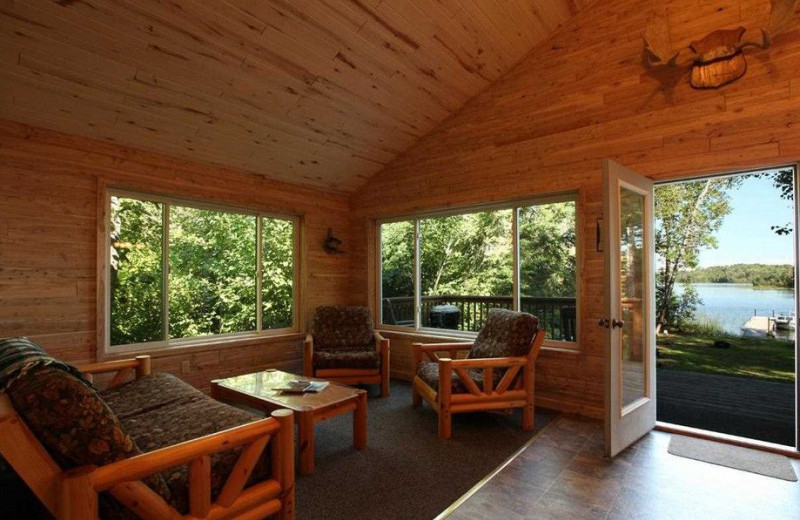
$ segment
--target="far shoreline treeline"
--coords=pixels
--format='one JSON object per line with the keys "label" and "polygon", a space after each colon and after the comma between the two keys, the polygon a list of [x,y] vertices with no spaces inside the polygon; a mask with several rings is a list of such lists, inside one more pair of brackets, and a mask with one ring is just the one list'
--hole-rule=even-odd
{"label": "far shoreline treeline", "polygon": [[679,273],[675,281],[681,283],[749,283],[756,286],[790,288],[794,287],[794,267],[789,264],[772,265],[768,264],[733,264],[729,265],[705,267]]}

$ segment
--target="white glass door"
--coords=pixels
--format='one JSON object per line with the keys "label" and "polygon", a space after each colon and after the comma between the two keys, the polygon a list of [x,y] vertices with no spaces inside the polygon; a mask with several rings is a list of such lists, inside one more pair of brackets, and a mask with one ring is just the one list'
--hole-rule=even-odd
{"label": "white glass door", "polygon": [[606,384],[606,412],[605,431],[606,455],[613,457],[653,428],[656,421],[655,390],[655,319],[652,222],[653,216],[653,181],[642,176],[610,160],[604,162],[604,244],[606,253],[605,272],[607,301],[605,315],[599,324],[607,329],[606,340],[607,371]]}

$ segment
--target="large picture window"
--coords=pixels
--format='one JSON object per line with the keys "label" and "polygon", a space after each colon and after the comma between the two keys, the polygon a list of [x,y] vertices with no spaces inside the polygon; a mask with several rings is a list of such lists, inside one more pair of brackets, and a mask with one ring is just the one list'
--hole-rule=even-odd
{"label": "large picture window", "polygon": [[108,312],[108,340],[111,347],[145,344],[148,348],[184,343],[192,338],[254,334],[272,330],[289,329],[294,327],[297,219],[136,194],[109,192]]}
{"label": "large picture window", "polygon": [[538,316],[547,333],[547,338],[566,344],[577,342],[577,262],[576,203],[574,195],[485,210],[419,217],[380,223],[380,253],[381,321],[383,325],[420,329],[446,329],[464,332],[478,332],[490,308],[496,307],[521,310]]}

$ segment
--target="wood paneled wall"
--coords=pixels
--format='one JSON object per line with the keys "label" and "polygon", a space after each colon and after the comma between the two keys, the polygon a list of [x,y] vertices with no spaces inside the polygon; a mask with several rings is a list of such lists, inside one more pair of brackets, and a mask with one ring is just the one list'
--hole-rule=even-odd
{"label": "wood paneled wall", "polygon": [[[603,334],[596,321],[604,314],[603,255],[595,250],[595,221],[602,216],[602,161],[606,156],[658,180],[797,162],[800,152],[800,29],[796,14],[788,31],[776,37],[770,50],[746,53],[749,69],[741,80],[717,90],[691,90],[685,71],[647,71],[642,64],[642,35],[653,3],[642,0],[614,0],[595,3],[563,27],[555,36],[537,47],[514,69],[377,175],[353,197],[353,236],[360,240],[352,268],[355,274],[370,270],[368,278],[354,277],[364,301],[375,301],[374,248],[371,238],[374,218],[571,190],[578,190],[584,249],[580,270],[580,354],[544,350],[537,365],[537,402],[594,416],[602,415],[605,371]],[[720,0],[713,2],[670,0],[663,2],[668,15],[675,49],[720,28],[767,26],[769,0]],[[393,341],[393,370],[399,375],[410,374],[408,341]]]}
{"label": "wood paneled wall", "polygon": [[[345,195],[268,180],[260,176],[207,166],[0,120],[0,336],[27,335],[58,357],[73,362],[90,362],[96,360],[96,328],[97,210],[99,181],[130,189],[301,215],[303,219],[302,284],[305,291],[301,313],[309,318],[318,304],[349,303],[349,255],[327,255],[321,247],[329,226],[349,244],[348,200]],[[226,346],[159,354],[154,361],[154,369],[173,372],[201,388],[212,378],[273,366],[299,367],[302,358],[301,335],[292,335]]]}

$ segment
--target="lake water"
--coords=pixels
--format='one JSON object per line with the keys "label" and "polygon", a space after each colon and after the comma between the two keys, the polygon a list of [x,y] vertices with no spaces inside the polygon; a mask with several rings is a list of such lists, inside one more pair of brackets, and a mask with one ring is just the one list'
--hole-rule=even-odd
{"label": "lake water", "polygon": [[[741,328],[754,313],[763,316],[770,316],[794,312],[794,291],[790,289],[766,289],[756,288],[748,284],[695,283],[685,285],[692,285],[695,289],[702,302],[697,308],[695,316],[697,322],[714,322],[723,327],[726,331],[737,335],[741,333]],[[676,284],[676,291],[679,295],[683,290],[682,284]]]}

